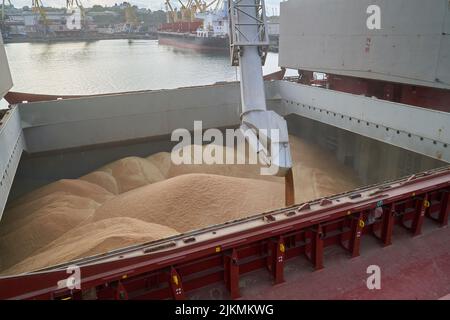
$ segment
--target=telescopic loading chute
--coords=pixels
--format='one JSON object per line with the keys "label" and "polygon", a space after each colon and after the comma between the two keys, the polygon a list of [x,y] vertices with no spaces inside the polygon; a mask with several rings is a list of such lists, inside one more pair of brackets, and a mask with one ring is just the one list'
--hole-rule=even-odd
{"label": "telescopic loading chute", "polygon": [[268,166],[279,168],[277,174],[286,178],[286,205],[293,205],[295,201],[292,171],[292,163],[287,125],[285,119],[273,111],[267,111],[262,67],[265,63],[269,44],[264,0],[229,0],[228,4],[230,28],[230,49],[232,66],[240,66],[240,81],[242,110],[241,117],[241,130],[246,133],[245,136],[254,135],[252,139],[247,139],[251,148],[257,151]]}

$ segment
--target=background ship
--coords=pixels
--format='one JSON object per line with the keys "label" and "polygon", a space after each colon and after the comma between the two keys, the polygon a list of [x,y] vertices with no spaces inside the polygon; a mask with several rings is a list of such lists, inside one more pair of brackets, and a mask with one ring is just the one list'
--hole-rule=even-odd
{"label": "background ship", "polygon": [[32,6],[16,7],[9,0],[7,7],[4,0],[0,7],[0,29],[5,43],[18,42],[40,42],[79,41],[87,41],[109,39],[156,39],[157,27],[164,21],[164,13],[160,11],[150,11],[124,2],[110,6],[104,6],[84,7],[80,0],[67,0],[64,8],[49,7],[46,1],[32,1]]}
{"label": "background ship", "polygon": [[167,17],[167,23],[162,24],[158,32],[159,43],[177,47],[204,50],[212,50],[229,51],[229,39],[228,37],[229,29],[227,9],[227,0],[215,0],[208,3],[195,1],[190,1],[187,5],[180,1],[182,6],[179,10],[173,8],[169,0],[166,1]]}

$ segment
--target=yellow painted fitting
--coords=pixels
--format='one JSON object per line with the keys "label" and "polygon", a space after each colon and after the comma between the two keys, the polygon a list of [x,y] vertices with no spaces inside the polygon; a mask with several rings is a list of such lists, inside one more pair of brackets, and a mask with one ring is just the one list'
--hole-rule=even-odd
{"label": "yellow painted fitting", "polygon": [[365,224],[366,223],[362,220],[359,220],[359,226],[360,228],[364,228]]}
{"label": "yellow painted fitting", "polygon": [[179,282],[178,278],[175,274],[172,278],[174,284],[178,286]]}

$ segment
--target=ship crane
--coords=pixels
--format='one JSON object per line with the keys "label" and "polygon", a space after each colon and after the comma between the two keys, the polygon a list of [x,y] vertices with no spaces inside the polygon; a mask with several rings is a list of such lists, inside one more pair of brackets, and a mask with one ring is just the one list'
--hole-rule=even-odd
{"label": "ship crane", "polygon": [[267,166],[278,168],[277,175],[286,177],[286,205],[294,205],[294,194],[292,170],[292,163],[287,125],[286,120],[273,111],[267,111],[262,67],[265,63],[269,44],[264,0],[229,0],[228,5],[228,14],[230,25],[230,49],[232,66],[239,66],[242,110],[241,117],[241,130],[252,149],[256,150]]}
{"label": "ship crane", "polygon": [[174,1],[180,3],[180,9],[178,10],[172,6],[171,0],[166,0],[165,3],[167,14],[167,23],[186,22],[192,22],[196,21],[196,13],[205,13],[212,5],[216,4],[216,10],[223,0],[213,0],[208,3],[204,1],[194,0],[183,1],[181,0]]}
{"label": "ship crane", "polygon": [[181,5],[180,9],[181,15],[181,20],[184,21],[191,21],[191,22],[195,21],[196,16],[197,12],[202,13],[206,12],[213,4],[216,4],[216,9],[221,2],[221,0],[214,0],[209,3],[203,2],[203,3],[198,0],[189,0],[185,3],[184,1],[180,0],[178,0],[179,4]]}
{"label": "ship crane", "polygon": [[171,6],[170,0],[166,0],[165,6],[166,4],[167,18],[167,23],[172,23],[177,22],[177,11],[173,9],[172,4]]}
{"label": "ship crane", "polygon": [[181,20],[184,21],[189,21],[191,20],[191,16],[190,18],[191,12],[190,5],[192,1],[188,1],[188,2],[189,3],[185,4],[180,0],[177,1],[181,4],[180,13],[181,11]]}
{"label": "ship crane", "polygon": [[196,4],[196,6],[199,10],[200,13],[205,13],[212,5],[216,3],[216,8],[221,2],[221,0],[214,0],[209,3],[198,1],[200,0],[194,0]]}

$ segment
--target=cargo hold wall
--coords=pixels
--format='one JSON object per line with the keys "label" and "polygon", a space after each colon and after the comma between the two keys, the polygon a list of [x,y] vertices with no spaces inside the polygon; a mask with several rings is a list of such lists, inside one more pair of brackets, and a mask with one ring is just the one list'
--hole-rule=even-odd
{"label": "cargo hold wall", "polygon": [[[25,147],[18,108],[14,107],[0,110],[0,221],[10,192],[22,152]],[[5,95],[13,85],[6,53],[3,44],[1,33],[0,34],[0,109],[2,109],[1,101]]]}
{"label": "cargo hold wall", "polygon": [[[64,178],[77,178],[113,161],[130,156],[145,156],[162,151],[170,151],[174,143],[170,141],[171,130],[178,128],[192,129],[194,120],[203,120],[205,129],[210,127],[221,128],[238,126],[240,109],[239,88],[237,82],[210,86],[136,93],[27,104],[20,105],[25,134],[28,145],[28,152],[22,159],[14,182],[11,200],[40,186]],[[365,136],[358,134],[359,126],[366,128],[366,123],[359,124],[357,118],[373,121],[368,112],[378,101],[371,99],[283,81],[265,82],[268,108],[288,117],[289,132],[327,149],[335,154],[337,160],[353,168],[364,183],[374,183],[396,178],[427,169],[443,166],[444,162],[391,145],[399,142],[387,135],[385,140],[376,141],[369,131]],[[311,104],[315,108],[332,106],[347,114],[344,124],[351,123],[352,127],[339,126],[327,120],[324,113],[317,111],[313,114],[304,111],[303,104]],[[314,114],[324,115],[324,119],[313,119]],[[296,101],[303,103],[301,107],[286,101]],[[352,122],[348,122],[348,116],[355,117]],[[428,138],[423,144],[430,143]],[[335,102],[330,105],[326,101]]]}
{"label": "cargo hold wall", "polygon": [[0,101],[13,85],[6,53],[4,47],[2,37],[0,32]]}
{"label": "cargo hold wall", "polygon": [[[450,2],[446,0],[377,0],[290,0],[281,4],[280,43],[280,66],[289,68],[387,81],[446,89],[450,89]],[[376,5],[380,7],[381,29],[368,30],[367,21],[370,15],[366,11],[370,5]]]}

